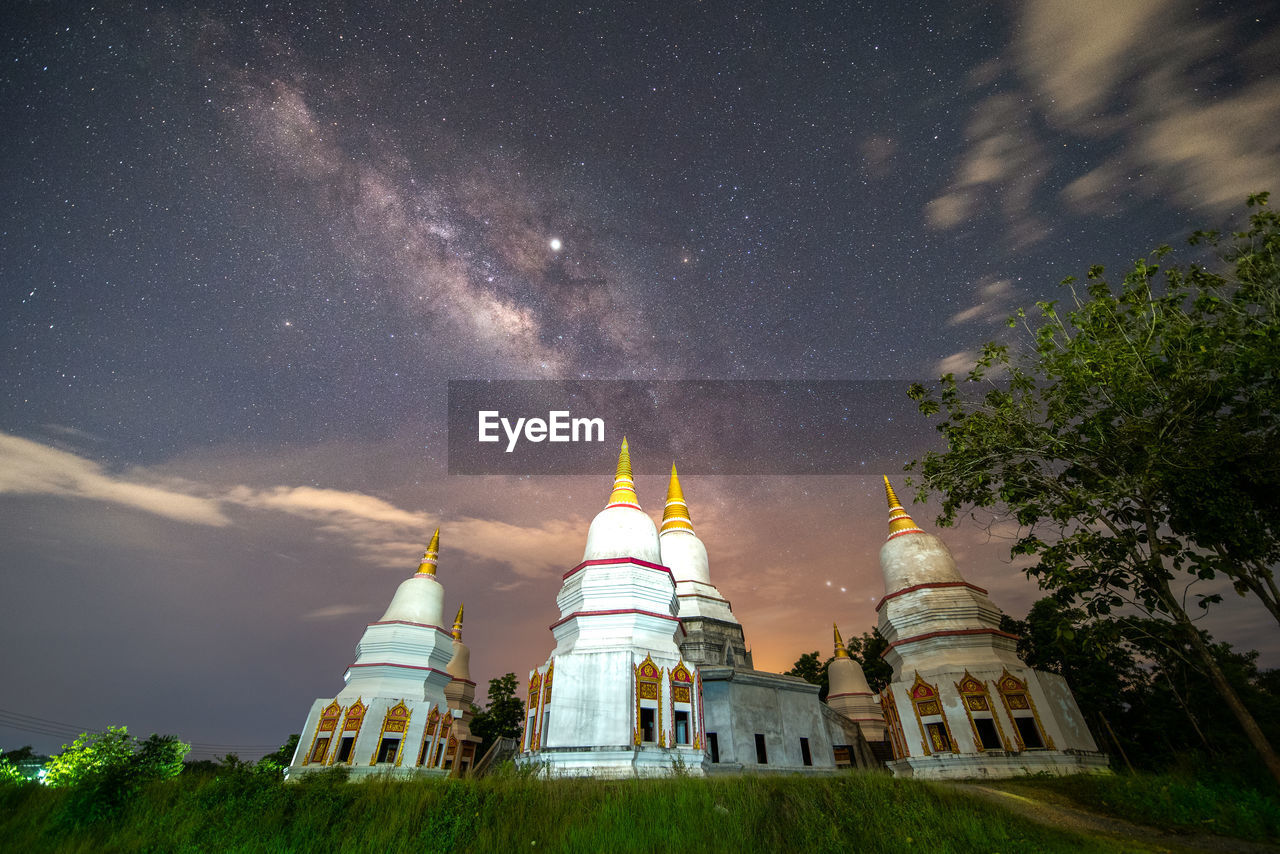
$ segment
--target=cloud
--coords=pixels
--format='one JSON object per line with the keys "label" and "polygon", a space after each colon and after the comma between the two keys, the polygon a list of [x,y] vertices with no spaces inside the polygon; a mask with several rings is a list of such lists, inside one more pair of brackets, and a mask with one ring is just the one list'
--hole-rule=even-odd
{"label": "cloud", "polygon": [[216,500],[187,493],[185,484],[176,480],[153,482],[144,469],[136,469],[127,475],[110,474],[100,465],[69,452],[0,432],[0,493],[50,495],[87,499],[129,508],[185,523],[224,527],[230,523]]}
{"label": "cloud", "polygon": [[[1248,194],[1274,186],[1280,177],[1280,138],[1274,131],[1275,116],[1280,113],[1280,84],[1272,79],[1275,35],[1258,30],[1250,16],[1197,17],[1190,7],[1167,0],[1134,0],[1125,3],[1091,0],[1071,4],[1041,0],[1020,5],[1015,51],[1017,69],[1027,88],[1023,95],[1051,125],[1073,135],[1098,138],[1108,143],[1108,158],[1065,184],[1063,198],[1081,213],[1115,213],[1113,198],[1160,193],[1187,207],[1222,211],[1238,206]],[[1240,45],[1229,58],[1218,56],[1224,43]]]}
{"label": "cloud", "polygon": [[1168,0],[1075,0],[1071,4],[1052,0],[1036,0],[1022,5],[1014,47],[1021,72],[1036,83],[1047,113],[1065,128],[1105,110],[1127,79],[1134,53],[1145,53],[1144,44],[1165,26],[1171,4]]}
{"label": "cloud", "polygon": [[967,146],[957,164],[955,177],[945,192],[925,205],[925,220],[931,227],[946,230],[962,225],[978,212],[993,209],[1000,211],[1006,222],[1010,238],[1015,246],[1024,246],[1039,240],[1047,230],[1034,214],[1031,206],[1047,169],[1047,156],[1034,128],[1033,118],[1022,98],[1007,94],[994,94],[980,100],[966,130]]}
{"label": "cloud", "polygon": [[301,615],[300,620],[321,620],[334,619],[351,615],[368,613],[371,609],[367,606],[353,605],[334,605],[316,609]]}
{"label": "cloud", "polygon": [[541,577],[575,563],[586,523],[576,517],[527,526],[468,516],[442,522],[428,513],[406,509],[367,493],[314,487],[281,485],[258,487],[243,484],[223,487],[159,475],[139,467],[121,475],[107,473],[101,465],[77,454],[0,432],[0,494],[48,495],[93,500],[138,510],[181,522],[223,527],[234,524],[230,510],[283,514],[312,523],[318,533],[344,541],[350,548],[374,565],[403,567],[415,565],[434,527],[445,527],[442,545],[478,559],[501,562],[522,578]]}
{"label": "cloud", "polygon": [[243,486],[233,488],[227,498],[243,505],[278,510],[296,515],[314,518],[347,517],[361,521],[424,528],[430,522],[424,515],[403,510],[381,499],[362,493],[310,487],[297,487],[279,486],[264,490],[255,490]]}
{"label": "cloud", "polygon": [[539,578],[569,568],[578,562],[587,525],[585,521],[575,517],[568,520],[553,520],[537,526],[517,526],[498,521],[473,518],[463,518],[450,523],[450,536],[455,537],[465,552],[478,558],[498,561],[510,566],[517,575],[527,578]]}
{"label": "cloud", "polygon": [[[1280,111],[1280,82],[1274,80],[1274,58],[1280,35],[1257,27],[1252,15],[1209,15],[1169,0],[1134,0],[1130,2],[1033,0],[1016,6],[1011,60],[986,62],[969,75],[972,87],[990,93],[978,100],[966,130],[966,141],[950,181],[923,210],[928,226],[942,230],[957,228],[992,209],[1001,211],[1015,249],[1039,241],[1048,230],[1030,215],[1035,197],[1048,187],[1077,215],[1117,215],[1136,200],[1161,196],[1183,206],[1221,212],[1236,208],[1250,194],[1280,183],[1280,138],[1273,126]],[[1238,46],[1224,58],[1222,44]]]}
{"label": "cloud", "polygon": [[1011,280],[986,278],[978,287],[977,300],[973,305],[958,312],[948,319],[947,325],[957,325],[974,321],[993,321],[1006,319],[1010,311],[1009,306],[1013,291]]}
{"label": "cloud", "polygon": [[977,352],[972,350],[962,350],[941,359],[934,369],[938,375],[950,374],[964,374],[971,370],[976,363],[978,356]]}
{"label": "cloud", "polygon": [[898,144],[889,137],[874,135],[863,140],[859,145],[859,151],[862,157],[864,169],[869,176],[877,179],[886,177],[892,173],[895,159],[898,153]]}
{"label": "cloud", "polygon": [[1275,118],[1280,115],[1280,81],[1269,80],[1255,83],[1232,96],[1211,102],[1188,98],[1178,100],[1171,94],[1163,100],[1167,108],[1135,134],[1137,154],[1144,160],[1159,168],[1167,186],[1174,188],[1182,204],[1224,209],[1238,206],[1249,194],[1275,186],[1280,176],[1280,138],[1275,129]]}

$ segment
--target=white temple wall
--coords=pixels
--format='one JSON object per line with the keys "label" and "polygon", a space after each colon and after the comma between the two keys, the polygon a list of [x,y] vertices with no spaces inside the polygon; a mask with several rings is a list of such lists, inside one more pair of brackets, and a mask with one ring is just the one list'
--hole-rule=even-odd
{"label": "white temple wall", "polygon": [[[834,754],[827,723],[817,696],[819,687],[780,675],[721,667],[702,667],[705,728],[709,738],[714,731],[718,742],[719,763],[711,764],[709,747],[707,771],[809,771],[835,768]],[[756,734],[764,736],[766,763],[757,762]],[[800,738],[807,739],[811,765],[804,764]]]}
{"label": "white temple wall", "polygon": [[1052,716],[1059,733],[1057,737],[1059,748],[1092,751],[1099,750],[1096,742],[1088,727],[1064,677],[1059,674],[1038,671],[1032,671],[1044,697],[1044,707],[1052,711]]}
{"label": "white temple wall", "polygon": [[582,652],[554,657],[554,678],[552,696],[540,714],[550,713],[548,726],[542,733],[541,747],[602,746],[624,747],[631,744],[634,730],[633,673],[634,655],[630,649],[604,652]]}

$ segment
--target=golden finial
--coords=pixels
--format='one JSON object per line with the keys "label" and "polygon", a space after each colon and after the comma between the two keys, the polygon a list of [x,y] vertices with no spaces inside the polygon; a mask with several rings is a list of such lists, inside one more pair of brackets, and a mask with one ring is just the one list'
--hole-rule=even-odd
{"label": "golden finial", "polygon": [[665,533],[672,530],[683,530],[694,533],[690,515],[682,491],[679,481],[675,463],[673,462],[660,533]]}
{"label": "golden finial", "polygon": [[844,644],[837,625],[833,623],[834,636],[835,656],[836,659],[846,658],[850,657]]}
{"label": "golden finial", "polygon": [[434,533],[417,571],[420,574],[435,576],[438,563],[439,541],[439,528],[437,528]]}
{"label": "golden finial", "polygon": [[888,540],[903,534],[914,533],[924,533],[916,524],[900,503],[886,475],[884,481],[890,513],[890,519]]}
{"label": "golden finial", "polygon": [[627,440],[624,436],[622,443],[616,471],[614,484],[606,508],[616,506],[629,506],[640,509],[633,478]]}
{"label": "golden finial", "polygon": [[461,602],[454,622],[454,623],[451,635],[454,640],[461,640],[463,620],[464,606]]}

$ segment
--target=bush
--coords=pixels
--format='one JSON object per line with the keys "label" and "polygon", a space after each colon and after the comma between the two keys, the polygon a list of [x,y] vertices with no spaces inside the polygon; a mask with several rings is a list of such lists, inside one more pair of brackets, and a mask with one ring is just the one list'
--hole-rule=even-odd
{"label": "bush", "polygon": [[64,824],[81,825],[116,815],[135,797],[142,786],[148,782],[177,776],[182,770],[184,757],[191,747],[172,736],[152,735],[141,742],[129,735],[127,727],[110,727],[103,733],[82,733],[71,746],[65,746],[62,753],[52,758],[47,769],[45,782],[52,787],[70,789],[59,818]]}

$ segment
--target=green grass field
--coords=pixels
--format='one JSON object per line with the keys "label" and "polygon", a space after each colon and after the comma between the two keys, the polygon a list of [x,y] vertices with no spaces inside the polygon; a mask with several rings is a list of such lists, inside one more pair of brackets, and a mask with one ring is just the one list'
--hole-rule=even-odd
{"label": "green grass field", "polygon": [[0,788],[0,847],[11,851],[104,852],[116,851],[355,852],[654,852],[691,850],[740,854],[800,851],[863,852],[1105,852],[1135,849],[1033,824],[965,792],[877,774],[853,774],[831,777],[742,777],[638,781],[536,780],[509,774],[476,781],[430,780],[349,784],[319,774],[293,786],[244,770],[211,777],[188,775],[148,786],[115,816],[85,821],[69,791],[30,786]]}

